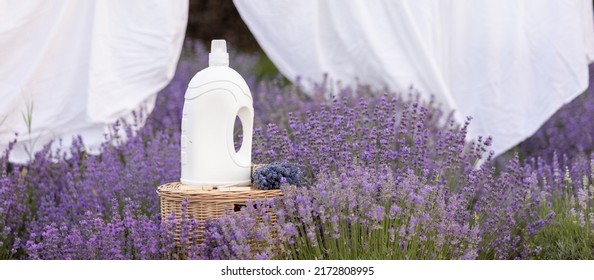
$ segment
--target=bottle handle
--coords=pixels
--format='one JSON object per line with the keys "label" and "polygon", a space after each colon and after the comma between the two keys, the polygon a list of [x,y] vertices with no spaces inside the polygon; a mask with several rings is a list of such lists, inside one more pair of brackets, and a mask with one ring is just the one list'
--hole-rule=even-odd
{"label": "bottle handle", "polygon": [[[253,108],[247,106],[243,106],[238,109],[237,116],[241,121],[243,136],[240,150],[235,153],[236,159],[237,159],[236,163],[241,166],[246,167],[251,166],[251,153],[252,145],[253,127],[253,123],[254,113]],[[235,152],[235,149],[232,150]]]}

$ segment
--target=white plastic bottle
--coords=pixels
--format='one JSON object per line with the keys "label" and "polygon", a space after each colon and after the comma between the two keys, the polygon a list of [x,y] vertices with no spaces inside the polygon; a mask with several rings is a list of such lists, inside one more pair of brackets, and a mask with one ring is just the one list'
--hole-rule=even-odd
{"label": "white plastic bottle", "polygon": [[[209,66],[196,74],[189,83],[185,96],[182,121],[181,158],[181,184],[190,186],[248,185],[251,180],[251,160],[252,134],[254,113],[252,97],[246,82],[236,71],[229,67],[229,62],[225,40],[213,40],[209,57]],[[234,124],[237,116],[242,122],[243,138],[240,150],[236,153],[233,140]]]}

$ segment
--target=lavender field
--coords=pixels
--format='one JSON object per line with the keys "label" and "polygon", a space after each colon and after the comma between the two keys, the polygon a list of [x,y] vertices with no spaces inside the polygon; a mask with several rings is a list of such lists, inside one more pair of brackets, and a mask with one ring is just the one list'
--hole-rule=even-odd
{"label": "lavender field", "polygon": [[[279,77],[258,79],[255,71],[259,56],[231,53],[230,65],[246,78],[254,98],[255,115],[253,157],[255,163],[289,162],[301,166],[306,184],[298,187],[283,185],[284,198],[253,203],[268,207],[247,207],[234,214],[206,222],[205,243],[198,244],[191,233],[197,224],[191,219],[176,221],[171,218],[160,220],[157,186],[179,180],[180,128],[184,93],[188,82],[196,72],[207,66],[207,53],[201,45],[188,44],[180,62],[176,76],[170,85],[159,94],[156,106],[143,127],[134,133],[137,124],[119,123],[113,128],[129,133],[128,142],[108,135],[100,156],[85,154],[83,141],[63,152],[42,151],[27,165],[10,164],[6,159],[10,150],[0,153],[0,259],[409,259],[594,259],[594,93],[590,90],[557,112],[535,135],[500,157],[492,158],[488,148],[495,139],[486,137],[467,144],[464,139],[472,118],[459,126],[432,101],[419,98],[414,92],[395,93],[372,90],[364,85],[354,88],[339,89],[338,97],[331,97],[329,84],[318,85],[313,95],[305,94]],[[170,230],[181,222],[181,244],[177,247]],[[264,211],[269,207],[275,212],[277,220],[270,220]],[[487,160],[479,169],[474,167],[482,158]]]}

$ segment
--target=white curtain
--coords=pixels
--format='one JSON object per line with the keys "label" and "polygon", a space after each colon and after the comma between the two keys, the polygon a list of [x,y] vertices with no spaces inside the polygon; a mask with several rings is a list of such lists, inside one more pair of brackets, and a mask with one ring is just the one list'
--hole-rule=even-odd
{"label": "white curtain", "polygon": [[411,85],[427,98],[433,94],[446,110],[455,110],[456,119],[461,122],[467,116],[473,116],[469,137],[494,136],[493,148],[497,154],[504,152],[531,135],[559,108],[583,92],[588,86],[588,64],[594,57],[594,28],[592,2],[588,0],[424,0],[408,1],[404,0],[378,1],[305,0],[297,1],[234,0],[235,5],[262,48],[282,73],[288,78],[294,80],[298,77],[312,81],[320,81],[324,73],[346,85],[353,85],[357,80],[378,88],[386,86],[395,91],[406,92]]}
{"label": "white curtain", "polygon": [[28,160],[31,153],[37,151],[50,141],[61,138],[67,148],[73,136],[81,135],[90,152],[94,152],[104,140],[104,134],[111,123],[120,118],[130,118],[132,111],[143,106],[150,112],[154,105],[156,93],[171,81],[181,51],[187,22],[188,0],[90,0],[80,1],[58,0],[0,0],[0,149],[4,150],[9,142],[17,138],[18,145],[11,155],[11,161],[24,162]]}

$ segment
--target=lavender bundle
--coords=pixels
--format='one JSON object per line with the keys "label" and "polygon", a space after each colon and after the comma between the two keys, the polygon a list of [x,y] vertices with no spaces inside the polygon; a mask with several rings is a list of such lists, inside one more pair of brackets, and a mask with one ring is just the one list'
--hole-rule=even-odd
{"label": "lavender bundle", "polygon": [[304,178],[301,169],[296,164],[286,163],[273,163],[255,169],[252,175],[252,183],[259,189],[265,190],[280,189],[281,185],[285,183],[298,186],[303,185]]}

